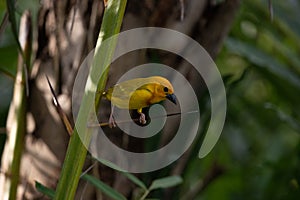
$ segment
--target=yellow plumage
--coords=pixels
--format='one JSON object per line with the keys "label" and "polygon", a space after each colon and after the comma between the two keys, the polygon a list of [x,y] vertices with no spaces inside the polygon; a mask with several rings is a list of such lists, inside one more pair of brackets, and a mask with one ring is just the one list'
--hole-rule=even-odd
{"label": "yellow plumage", "polygon": [[[145,116],[142,112],[143,108],[151,106],[153,104],[158,103],[166,99],[168,99],[176,104],[176,98],[174,94],[173,95],[174,90],[172,85],[166,78],[159,76],[154,76],[146,78],[137,78],[122,82],[110,88],[105,92],[103,94],[107,99],[111,101],[113,105],[119,108],[124,109],[136,109],[141,116],[139,121],[143,124],[147,123],[145,122]],[[113,110],[112,110],[110,118],[110,125],[115,127],[115,124],[112,116]]]}

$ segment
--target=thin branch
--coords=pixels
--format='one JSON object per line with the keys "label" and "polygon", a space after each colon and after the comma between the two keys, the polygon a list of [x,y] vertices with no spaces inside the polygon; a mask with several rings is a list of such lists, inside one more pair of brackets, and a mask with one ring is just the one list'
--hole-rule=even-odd
{"label": "thin branch", "polygon": [[184,11],[185,13],[184,0],[178,0],[180,1],[180,5],[181,11],[180,20],[183,21],[184,19],[184,13],[185,15]]}
{"label": "thin branch", "polygon": [[[26,86],[26,96],[29,96],[28,72],[28,71],[30,63],[31,53],[31,42],[32,38],[31,19],[31,15],[24,25],[24,29],[20,32],[19,38],[18,36],[17,25],[17,21],[15,15],[15,0],[6,0],[8,19],[10,21],[13,35],[14,36],[18,46],[19,52],[23,59],[23,67],[25,79],[24,81]],[[30,15],[29,11],[27,15]],[[22,28],[21,26],[20,29]]]}
{"label": "thin branch", "polygon": [[[152,117],[152,119],[158,119],[166,117],[177,116],[175,115],[189,114],[199,112],[197,111],[188,111],[190,112],[180,113],[182,112],[173,113],[165,115],[157,116]],[[88,124],[88,127],[99,127],[108,126],[109,124],[109,122],[102,122],[104,123],[94,124]],[[134,118],[136,119],[128,120],[124,120],[118,121],[118,124],[123,123],[128,123],[132,121],[137,122],[141,119],[137,118]]]}
{"label": "thin branch", "polygon": [[52,86],[50,82],[48,77],[46,75],[46,77],[50,90],[52,94],[53,101],[57,111],[69,135],[71,136],[73,132],[73,129],[71,124],[66,114],[61,107],[58,100],[57,99],[56,95]]}
{"label": "thin branch", "polygon": [[80,177],[80,178],[84,175],[88,173],[97,163],[96,161],[83,172],[82,173]]}
{"label": "thin branch", "polygon": [[273,21],[273,9],[272,0],[268,0],[268,5],[270,17],[271,21]]}
{"label": "thin branch", "polygon": [[0,26],[0,39],[1,37],[1,36],[4,32],[7,26],[8,22],[8,14],[9,13],[5,12],[3,19]]}
{"label": "thin branch", "polygon": [[75,5],[73,8],[74,9],[72,17],[72,20],[70,30],[70,36],[72,33],[75,21],[75,17],[77,12],[78,2],[78,0],[76,0]]}

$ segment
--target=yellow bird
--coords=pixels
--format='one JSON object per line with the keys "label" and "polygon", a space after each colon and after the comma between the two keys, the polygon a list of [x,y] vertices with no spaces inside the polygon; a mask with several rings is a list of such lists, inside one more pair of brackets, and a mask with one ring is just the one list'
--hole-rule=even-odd
{"label": "yellow bird", "polygon": [[172,85],[166,78],[159,76],[152,76],[147,78],[139,78],[133,79],[119,83],[105,91],[103,95],[106,99],[110,100],[113,106],[111,112],[109,120],[109,126],[114,127],[116,126],[115,122],[113,118],[113,109],[116,105],[118,108],[125,109],[135,110],[135,108],[140,115],[139,120],[141,124],[146,124],[146,120],[145,115],[142,111],[142,109],[162,101],[168,99],[176,105],[176,98],[174,94],[174,90]]}

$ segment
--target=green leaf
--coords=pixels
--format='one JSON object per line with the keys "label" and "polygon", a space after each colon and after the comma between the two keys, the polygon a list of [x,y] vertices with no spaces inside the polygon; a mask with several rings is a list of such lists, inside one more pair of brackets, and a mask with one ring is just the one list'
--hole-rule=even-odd
{"label": "green leaf", "polygon": [[152,190],[162,188],[166,188],[175,186],[181,183],[182,183],[182,178],[178,176],[170,176],[168,177],[167,177],[159,179],[154,180],[151,185],[149,189],[150,190]]}
{"label": "green leaf", "polygon": [[105,165],[111,168],[119,171],[130,180],[134,183],[141,188],[145,190],[147,190],[147,188],[145,184],[135,176],[129,173],[125,172],[119,167],[116,165],[115,164],[103,159],[96,158],[94,159]]}
{"label": "green leaf", "polygon": [[90,175],[86,174],[82,176],[82,178],[90,183],[100,190],[108,196],[113,199],[118,200],[126,200],[126,198],[121,194],[115,190],[111,187],[106,184],[98,179]]}
{"label": "green leaf", "polygon": [[227,47],[228,48],[233,52],[244,57],[259,67],[263,68],[269,71],[275,75],[283,79],[293,85],[297,88],[300,89],[300,79],[291,71],[283,64],[278,62],[270,55],[269,55],[256,47],[241,41],[232,38],[228,38],[225,43]]}
{"label": "green leaf", "polygon": [[129,173],[123,172],[121,173],[124,175],[130,180],[134,183],[141,188],[145,190],[147,190],[147,188],[145,184],[139,179],[135,176]]}
{"label": "green leaf", "polygon": [[273,110],[278,117],[281,121],[286,123],[290,125],[290,127],[291,127],[296,130],[297,133],[300,133],[300,123],[294,118],[290,115],[286,113],[279,107],[271,103],[266,103],[265,106],[265,108]]}
{"label": "green leaf", "polygon": [[99,158],[93,158],[97,161],[101,163],[106,166],[118,171],[121,173],[134,183],[141,188],[145,190],[147,190],[147,188],[145,184],[135,176],[127,172],[126,172],[118,166],[115,164],[107,160]]}
{"label": "green leaf", "polygon": [[54,198],[55,194],[55,191],[52,189],[48,188],[44,186],[40,183],[36,181],[35,184],[36,189],[43,194],[51,198]]}
{"label": "green leaf", "polygon": [[99,158],[94,158],[95,160],[101,163],[106,166],[118,171],[123,172],[125,171],[117,165],[107,160]]}

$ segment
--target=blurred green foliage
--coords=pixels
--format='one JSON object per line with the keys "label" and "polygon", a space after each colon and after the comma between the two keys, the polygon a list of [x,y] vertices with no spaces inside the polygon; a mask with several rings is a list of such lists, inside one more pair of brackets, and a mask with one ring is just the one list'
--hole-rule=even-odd
{"label": "blurred green foliage", "polygon": [[244,0],[231,31],[216,62],[226,83],[228,102],[228,106],[226,123],[220,140],[210,154],[202,160],[192,157],[184,174],[184,183],[180,190],[183,197],[188,194],[197,183],[204,180],[207,175],[216,164],[223,170],[222,174],[213,179],[194,199],[298,199],[300,195],[299,185],[300,181],[300,104],[300,16],[299,12],[300,6],[300,1],[293,0],[285,1],[272,1],[274,14],[274,20],[270,19],[267,1],[255,0]]}

